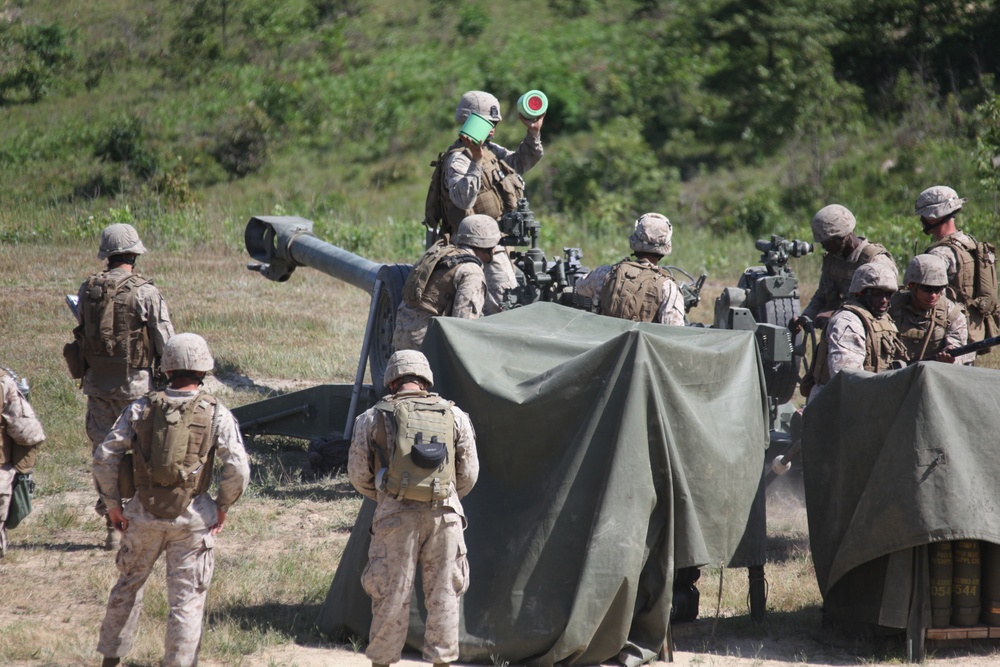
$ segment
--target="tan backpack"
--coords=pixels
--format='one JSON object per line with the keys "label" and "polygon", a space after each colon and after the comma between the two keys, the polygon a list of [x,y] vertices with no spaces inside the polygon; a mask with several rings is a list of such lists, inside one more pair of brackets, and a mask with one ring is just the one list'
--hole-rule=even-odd
{"label": "tan backpack", "polygon": [[[420,392],[397,399],[383,400],[377,404],[376,451],[384,469],[384,489],[396,498],[430,502],[442,500],[450,496],[455,478],[455,424],[452,403],[435,394]],[[390,430],[394,436],[391,448],[387,440]],[[394,428],[388,429],[385,422],[391,418]]]}

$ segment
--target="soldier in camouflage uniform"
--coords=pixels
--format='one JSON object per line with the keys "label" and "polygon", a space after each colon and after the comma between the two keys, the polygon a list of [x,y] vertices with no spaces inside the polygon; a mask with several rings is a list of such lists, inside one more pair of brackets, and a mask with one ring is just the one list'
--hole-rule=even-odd
{"label": "soldier in camouflage uniform", "polygon": [[[357,418],[354,428],[347,471],[351,482],[360,493],[376,501],[368,563],[362,575],[362,585],[372,600],[373,617],[366,655],[375,667],[385,666],[400,661],[409,625],[411,596],[416,569],[419,565],[427,613],[422,657],[436,665],[445,665],[459,659],[459,603],[470,582],[463,530],[467,523],[460,499],[470,491],[478,479],[479,467],[473,426],[466,412],[426,390],[433,386],[433,375],[426,358],[421,352],[406,350],[392,354],[384,380],[392,395]],[[452,466],[434,488],[440,491],[430,500],[411,499],[407,486],[394,493],[394,468],[401,459],[397,406],[430,401],[450,419],[443,422],[447,428]],[[416,458],[412,451],[405,459]]]}
{"label": "soldier in camouflage uniform", "polygon": [[397,310],[393,340],[394,350],[417,349],[421,346],[431,317],[448,316],[466,319],[477,319],[483,316],[486,287],[484,268],[493,261],[495,247],[500,238],[499,226],[492,217],[476,214],[463,219],[452,239],[455,245],[447,245],[443,239],[435,243],[416,264],[408,277],[403,289],[403,298]]}
{"label": "soldier in camouflage uniform", "polygon": [[[97,259],[107,260],[107,270],[89,277],[79,288],[77,314],[79,325],[74,333],[83,350],[88,367],[81,383],[87,402],[86,429],[94,450],[102,443],[125,406],[152,389],[154,370],[173,331],[166,303],[154,284],[133,270],[138,256],[147,252],[135,229],[129,224],[114,224],[103,230]],[[112,526],[102,501],[98,499],[94,510],[107,521],[106,549],[117,549],[119,536]]]}
{"label": "soldier in camouflage uniform", "polygon": [[904,282],[908,289],[900,291],[892,297],[889,313],[896,325],[902,342],[906,348],[911,361],[934,360],[946,363],[971,363],[975,357],[974,353],[963,356],[957,359],[948,353],[948,349],[965,345],[968,341],[968,330],[965,316],[960,307],[943,294],[948,283],[945,262],[939,257],[929,254],[914,256],[904,274]]}
{"label": "soldier in camouflage uniform", "polygon": [[816,382],[807,396],[811,403],[823,388],[842,369],[855,369],[878,373],[888,370],[898,361],[905,362],[908,358],[893,321],[888,312],[891,297],[898,290],[896,269],[873,262],[861,265],[854,273],[849,290],[851,296],[830,318],[818,347],[812,372]]}
{"label": "soldier in camouflage uniform", "polygon": [[[94,452],[93,473],[113,523],[124,535],[115,561],[121,573],[110,594],[97,649],[104,658],[101,667],[114,667],[132,650],[140,616],[145,583],[160,555],[166,553],[167,598],[170,606],[162,667],[191,667],[197,664],[206,597],[214,569],[214,544],[230,509],[244,491],[249,481],[248,459],[235,418],[219,401],[199,388],[214,362],[205,340],[194,334],[177,334],[165,345],[162,363],[170,382],[165,390],[152,392],[127,406],[104,442]],[[136,494],[123,505],[119,485],[119,468],[130,460]],[[221,465],[217,497],[213,500],[208,492],[216,459]],[[173,476],[169,483],[162,478],[165,473]]]}
{"label": "soldier in camouflage uniform", "polygon": [[[473,214],[485,214],[497,220],[506,212],[515,210],[518,200],[525,195],[522,175],[536,165],[544,154],[540,134],[544,119],[543,115],[534,119],[519,118],[527,129],[525,137],[516,150],[512,151],[492,142],[494,130],[481,145],[462,135],[447,149],[443,172],[441,197],[445,202],[445,219],[437,233],[442,235],[451,233],[464,218]],[[516,286],[515,272],[505,247],[496,247],[494,261],[484,268],[488,290],[484,309],[487,315],[499,312],[505,291]],[[461,126],[473,112],[490,120],[495,126],[502,120],[499,101],[492,94],[481,91],[469,91],[462,96],[456,110],[455,121]]]}
{"label": "soldier in camouflage uniform", "polygon": [[25,474],[32,472],[37,454],[37,449],[45,439],[44,431],[31,406],[9,373],[0,368],[0,559],[4,556],[8,544],[5,529],[5,524],[9,510],[15,477],[18,473]]}
{"label": "soldier in camouflage uniform", "polygon": [[957,228],[957,217],[967,199],[961,198],[953,188],[938,185],[924,190],[918,197],[915,204],[915,212],[920,218],[924,233],[932,237],[934,243],[925,252],[939,257],[945,262],[948,279],[948,296],[965,312],[969,330],[969,342],[977,342],[998,332],[986,330],[985,318],[995,322],[997,307],[994,282],[992,295],[977,293],[977,261],[974,253],[984,252],[988,257],[983,259],[995,270],[995,255],[992,247],[981,248],[977,240]]}
{"label": "soldier in camouflage uniform", "polygon": [[672,225],[666,217],[658,213],[646,213],[637,220],[629,241],[636,260],[625,259],[617,264],[597,267],[574,285],[578,295],[598,301],[597,313],[636,321],[653,322],[678,326],[685,325],[685,311],[683,297],[670,272],[657,266],[661,259],[672,252]]}
{"label": "soldier in camouflage uniform", "polygon": [[821,244],[825,251],[817,290],[799,318],[795,318],[790,324],[792,331],[796,333],[808,317],[820,327],[824,326],[830,315],[842,305],[848,297],[849,288],[855,270],[861,265],[872,262],[889,267],[898,274],[893,259],[884,246],[870,242],[854,233],[857,221],[851,211],[841,205],[833,204],[819,210],[810,222],[815,242]]}

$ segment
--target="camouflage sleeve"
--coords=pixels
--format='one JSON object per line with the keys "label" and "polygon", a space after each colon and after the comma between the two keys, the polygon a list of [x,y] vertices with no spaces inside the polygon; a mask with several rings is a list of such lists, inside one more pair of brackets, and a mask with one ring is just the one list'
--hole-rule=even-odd
{"label": "camouflage sleeve", "polygon": [[377,462],[374,450],[375,411],[373,407],[358,416],[355,421],[349,453],[348,466],[348,476],[351,483],[358,492],[367,497],[376,500],[375,478],[376,466],[381,467]]}
{"label": "camouflage sleeve", "polygon": [[216,502],[217,508],[224,513],[239,499],[248,486],[250,474],[249,462],[237,421],[230,411],[219,404],[215,417],[215,436],[216,454],[221,465]]}
{"label": "camouflage sleeve", "polygon": [[575,292],[583,297],[592,299],[600,295],[604,282],[612,267],[609,265],[602,265],[594,269],[581,279],[578,280],[575,285]]}
{"label": "camouflage sleeve", "polygon": [[453,204],[460,209],[471,209],[474,205],[481,187],[482,169],[479,163],[474,162],[463,151],[457,151],[450,154],[444,172],[444,183]]}
{"label": "camouflage sleeve", "polygon": [[[965,315],[958,306],[952,303],[949,308],[949,320],[945,336],[945,348],[964,346],[968,343],[968,332],[967,319]],[[955,364],[971,365],[975,359],[976,353],[972,352],[955,358]]]}
{"label": "camouflage sleeve", "polygon": [[7,434],[18,444],[27,447],[33,447],[42,443],[46,438],[41,424],[37,418],[31,405],[18,390],[14,380],[4,373],[0,381],[0,399],[2,399],[2,418],[5,425]]}
{"label": "camouflage sleeve", "polygon": [[486,284],[485,299],[483,309],[483,315],[491,315],[501,312],[505,294],[508,289],[514,289],[517,285],[516,274],[506,248],[502,246],[497,246],[494,251],[493,260],[483,266],[484,277]]}
{"label": "camouflage sleeve", "polygon": [[122,458],[133,446],[134,431],[133,423],[137,421],[147,403],[146,397],[133,402],[123,411],[102,443],[93,451],[92,472],[100,494],[106,505],[121,507],[121,501],[118,485],[118,468]]}
{"label": "camouflage sleeve", "polygon": [[84,293],[87,282],[85,280],[78,290],[77,295],[78,303],[78,307],[75,314],[78,324],[83,324],[83,314],[79,304],[84,304]]}
{"label": "camouflage sleeve", "polygon": [[175,334],[166,303],[159,291],[153,284],[148,283],[142,286],[139,301],[141,311],[140,316],[147,324],[150,337],[156,357],[161,357],[166,342]]}
{"label": "camouflage sleeve", "polygon": [[803,309],[801,314],[814,320],[822,312],[829,309],[833,303],[838,293],[835,283],[829,276],[826,270],[826,261],[824,258],[824,269],[821,273],[817,289],[805,309]]}
{"label": "camouflage sleeve", "polygon": [[456,451],[456,491],[459,498],[466,496],[477,482],[479,473],[479,465],[474,428],[468,414],[453,405],[452,409],[455,417]]}
{"label": "camouflage sleeve", "polygon": [[496,144],[491,144],[495,154],[504,162],[519,174],[524,174],[537,164],[544,154],[540,133],[534,136],[528,133],[514,152]]}
{"label": "camouflage sleeve", "polygon": [[829,373],[831,378],[837,373],[845,368],[863,370],[866,353],[866,336],[864,325],[856,315],[843,309],[834,315],[828,323],[826,333],[828,345],[828,363]]}
{"label": "camouflage sleeve", "polygon": [[956,251],[952,248],[948,246],[940,245],[927,250],[927,254],[932,254],[942,259],[946,265],[947,274],[950,280],[954,279],[958,270],[958,259]]}
{"label": "camouflage sleeve", "polygon": [[661,302],[657,314],[656,321],[662,324],[674,326],[684,326],[685,313],[683,296],[676,282],[668,279],[664,281],[661,293]]}
{"label": "camouflage sleeve", "polygon": [[483,270],[474,263],[468,262],[459,265],[456,269],[455,278],[456,291],[451,316],[466,319],[477,319],[482,318],[486,294],[486,284]]}

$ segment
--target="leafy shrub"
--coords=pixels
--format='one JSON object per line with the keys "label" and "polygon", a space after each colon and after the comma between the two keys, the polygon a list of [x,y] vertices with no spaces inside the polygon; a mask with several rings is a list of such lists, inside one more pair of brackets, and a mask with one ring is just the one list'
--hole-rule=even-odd
{"label": "leafy shrub", "polygon": [[471,4],[463,7],[460,12],[459,17],[459,21],[456,29],[459,35],[464,38],[471,40],[480,36],[486,29],[489,22],[489,18],[485,11],[480,6]]}
{"label": "leafy shrub", "polygon": [[74,59],[74,53],[69,44],[71,34],[57,22],[49,24],[27,25],[16,22],[10,23],[0,20],[0,103],[11,100],[19,93],[26,94],[27,101],[36,102],[47,94],[57,79]]}
{"label": "leafy shrub", "polygon": [[268,146],[269,133],[272,123],[266,113],[253,103],[249,103],[232,121],[226,121],[216,130],[216,139],[210,153],[232,178],[242,178],[261,169],[268,159]]}
{"label": "leafy shrub", "polygon": [[94,156],[102,160],[122,164],[126,172],[142,180],[148,179],[157,171],[158,159],[155,153],[148,145],[143,121],[138,115],[129,114],[116,117],[103,135],[98,140],[94,150]]}

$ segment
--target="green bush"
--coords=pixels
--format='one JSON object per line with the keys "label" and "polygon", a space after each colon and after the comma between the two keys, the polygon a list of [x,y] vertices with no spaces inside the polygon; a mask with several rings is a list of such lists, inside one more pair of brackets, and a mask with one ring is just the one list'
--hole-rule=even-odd
{"label": "green bush", "polygon": [[269,152],[269,134],[272,123],[266,113],[252,102],[230,120],[223,123],[216,131],[216,138],[210,153],[232,178],[242,178],[261,169],[267,161]]}

